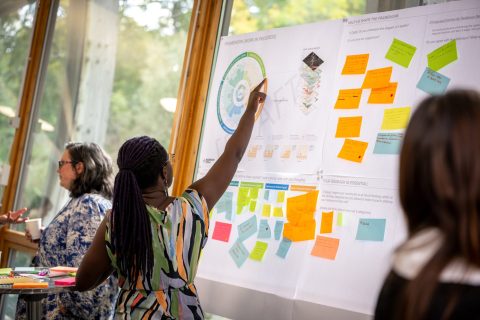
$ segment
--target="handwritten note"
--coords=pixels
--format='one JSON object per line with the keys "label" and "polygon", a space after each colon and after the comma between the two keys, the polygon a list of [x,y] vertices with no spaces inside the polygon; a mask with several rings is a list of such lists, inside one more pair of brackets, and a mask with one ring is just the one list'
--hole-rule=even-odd
{"label": "handwritten note", "polygon": [[273,216],[279,218],[283,217],[283,211],[282,207],[275,207],[273,211]]}
{"label": "handwritten note", "polygon": [[387,133],[382,133],[382,132],[377,135],[376,141],[373,152],[375,154],[388,154],[392,155],[399,154],[400,152],[402,141],[403,141],[404,133],[397,132]]}
{"label": "handwritten note", "polygon": [[383,241],[385,233],[386,219],[379,219],[361,218],[358,225],[356,237],[356,240],[379,241]]}
{"label": "handwritten note", "polygon": [[260,221],[258,234],[258,238],[261,239],[270,239],[271,237],[271,230],[267,220],[265,219],[261,219]]}
{"label": "handwritten note", "polygon": [[213,239],[225,242],[229,241],[230,234],[231,232],[232,224],[220,222],[218,220],[215,224],[214,231],[212,237]]}
{"label": "handwritten note", "polygon": [[338,158],[344,159],[350,161],[361,163],[364,157],[365,152],[368,146],[368,143],[366,142],[355,140],[349,139],[345,139],[345,141],[338,155]]}
{"label": "handwritten note", "polygon": [[287,219],[291,222],[297,222],[305,219],[309,220],[313,218],[313,214],[315,211],[319,192],[318,190],[314,190],[305,193],[305,194],[293,197],[287,198]]}
{"label": "handwritten note", "polygon": [[439,70],[445,66],[458,59],[456,43],[456,40],[453,40],[436,49],[427,55],[428,63],[429,68],[435,71]]}
{"label": "handwritten note", "polygon": [[242,242],[236,241],[233,245],[229,250],[229,254],[234,261],[238,268],[240,268],[249,256],[249,252],[248,251]]}
{"label": "handwritten note", "polygon": [[279,191],[277,195],[277,203],[283,203],[285,199],[285,191]]}
{"label": "handwritten note", "polygon": [[374,69],[367,71],[362,87],[363,89],[368,88],[378,88],[385,87],[389,86],[392,72],[392,67],[386,67],[384,68]]}
{"label": "handwritten note", "polygon": [[357,55],[350,55],[346,57],[346,59],[341,75],[345,75],[364,74],[367,67],[368,62],[369,58],[369,54],[359,54]]}
{"label": "handwritten note", "polygon": [[390,108],[384,110],[384,115],[381,127],[382,130],[395,130],[402,129],[406,128],[410,115],[411,107],[402,107],[400,108]]}
{"label": "handwritten note", "polygon": [[217,213],[221,213],[226,212],[229,210],[231,211],[232,208],[233,192],[225,192],[217,203],[215,207],[217,211]]}
{"label": "handwritten note", "polygon": [[283,259],[285,259],[286,256],[290,248],[292,243],[290,240],[283,238],[279,245],[279,246],[276,253],[277,256]]}
{"label": "handwritten note", "polygon": [[331,233],[333,229],[332,224],[333,226],[333,211],[329,211],[331,212],[322,212],[321,222],[320,233]]}
{"label": "handwritten note", "polygon": [[400,40],[394,38],[390,47],[385,57],[385,58],[390,60],[406,68],[408,68],[411,61],[416,51],[416,47]]}
{"label": "handwritten note", "polygon": [[269,204],[264,204],[262,210],[262,217],[270,217],[271,213],[271,205]]}
{"label": "handwritten note", "polygon": [[313,240],[315,236],[316,221],[313,218],[312,220],[304,221],[297,223],[284,223],[283,237],[288,239],[294,242],[309,240]]}
{"label": "handwritten note", "polygon": [[257,220],[256,215],[253,215],[253,216],[237,226],[238,234],[238,241],[242,241],[249,238],[250,236],[254,235],[257,231]]}
{"label": "handwritten note", "polygon": [[382,88],[375,88],[371,89],[371,92],[368,101],[369,104],[392,104],[394,101],[396,93],[398,83],[391,83],[387,86]]}
{"label": "handwritten note", "polygon": [[275,222],[274,231],[274,238],[275,240],[279,240],[282,234],[284,222],[282,221],[277,221]]}
{"label": "handwritten note", "polygon": [[419,89],[432,95],[436,95],[443,94],[446,90],[450,81],[451,80],[447,77],[429,68],[426,68],[419,81],[416,86]]}
{"label": "handwritten note", "polygon": [[336,258],[340,240],[336,238],[333,238],[321,236],[317,236],[314,246],[311,252],[311,255],[331,260],[335,260]]}
{"label": "handwritten note", "polygon": [[260,241],[257,241],[255,245],[250,254],[250,259],[261,262],[268,247],[268,243]]}
{"label": "handwritten note", "polygon": [[337,138],[358,137],[360,136],[360,132],[362,121],[362,116],[356,116],[354,117],[340,117],[338,120],[336,132],[335,137]]}
{"label": "handwritten note", "polygon": [[340,89],[338,95],[334,108],[335,109],[358,109],[360,102],[362,93],[362,89]]}

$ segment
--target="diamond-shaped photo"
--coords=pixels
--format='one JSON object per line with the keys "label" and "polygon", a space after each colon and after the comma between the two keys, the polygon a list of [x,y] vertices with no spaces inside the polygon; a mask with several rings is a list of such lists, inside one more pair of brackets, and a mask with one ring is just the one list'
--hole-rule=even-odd
{"label": "diamond-shaped photo", "polygon": [[324,61],[313,52],[310,53],[310,54],[306,56],[303,60],[304,63],[313,70],[316,70]]}

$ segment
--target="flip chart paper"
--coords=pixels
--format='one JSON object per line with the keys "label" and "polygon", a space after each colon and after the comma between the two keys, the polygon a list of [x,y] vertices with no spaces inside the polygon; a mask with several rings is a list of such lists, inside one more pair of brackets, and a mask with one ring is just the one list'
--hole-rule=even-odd
{"label": "flip chart paper", "polygon": [[250,236],[254,235],[257,231],[257,220],[256,215],[255,215],[250,218],[237,226],[238,232],[238,241],[242,241],[249,238]]}
{"label": "flip chart paper", "polygon": [[271,230],[267,220],[265,219],[264,219],[260,220],[258,235],[258,238],[261,239],[270,239],[271,237]]}
{"label": "flip chart paper", "polygon": [[421,77],[416,87],[419,89],[432,95],[436,95],[443,94],[446,90],[450,81],[451,80],[447,77],[429,68],[426,68]]}
{"label": "flip chart paper", "polygon": [[238,268],[240,268],[249,256],[249,252],[248,251],[242,242],[236,241],[233,245],[229,251],[229,255],[231,256]]}
{"label": "flip chart paper", "polygon": [[399,154],[401,147],[404,135],[404,133],[384,133],[380,132],[377,136],[376,141],[373,152],[375,154],[387,154],[392,155]]}
{"label": "flip chart paper", "polygon": [[405,129],[408,123],[411,107],[402,107],[400,108],[389,108],[384,110],[384,115],[382,124],[381,129],[384,130],[392,130]]}
{"label": "flip chart paper", "polygon": [[416,47],[400,40],[394,38],[390,47],[385,57],[385,58],[390,60],[406,68],[408,68],[411,61],[416,51]]}
{"label": "flip chart paper", "polygon": [[335,137],[338,138],[354,137],[358,137],[360,136],[360,132],[362,121],[362,116],[357,116],[353,117],[340,117],[338,120],[336,132]]}
{"label": "flip chart paper", "polygon": [[388,86],[380,88],[375,88],[371,89],[371,92],[368,101],[369,104],[392,104],[394,101],[396,93],[398,83],[390,83]]}
{"label": "flip chart paper", "polygon": [[339,245],[340,240],[337,238],[333,238],[321,236],[317,236],[314,246],[311,252],[311,255],[331,260],[335,260],[337,253]]}
{"label": "flip chart paper", "polygon": [[346,139],[338,155],[338,158],[360,163],[362,162],[365,152],[368,146],[367,142],[360,141],[356,140]]}
{"label": "flip chart paper", "polygon": [[386,219],[377,219],[361,218],[359,221],[356,237],[356,240],[379,241],[384,241],[385,228],[386,224]]}
{"label": "flip chart paper", "polygon": [[360,54],[358,55],[350,55],[346,57],[346,60],[342,70],[342,75],[364,74],[367,67],[368,62],[369,58],[369,54]]}
{"label": "flip chart paper", "polygon": [[362,89],[358,89],[343,89],[339,90],[338,96],[335,104],[334,109],[358,109],[360,102],[362,93]]}
{"label": "flip chart paper", "polygon": [[230,234],[231,232],[232,224],[220,222],[218,220],[215,224],[214,231],[212,237],[213,239],[225,242],[229,241]]}
{"label": "flip chart paper", "polygon": [[456,40],[453,40],[436,49],[427,55],[428,63],[428,67],[433,70],[437,71],[454,61],[458,59],[456,43]]}
{"label": "flip chart paper", "polygon": [[322,212],[321,222],[320,233],[331,233],[333,230],[333,211],[329,212]]}
{"label": "flip chart paper", "polygon": [[257,241],[251,253],[250,254],[250,259],[257,261],[262,261],[265,253],[267,249],[268,245],[268,243],[260,241]]}
{"label": "flip chart paper", "polygon": [[279,245],[279,246],[276,253],[277,256],[283,259],[285,259],[286,256],[290,248],[292,243],[290,240],[283,238]]}
{"label": "flip chart paper", "polygon": [[392,67],[386,67],[384,68],[374,69],[367,71],[362,87],[363,89],[368,88],[378,88],[385,87],[389,86],[392,72]]}

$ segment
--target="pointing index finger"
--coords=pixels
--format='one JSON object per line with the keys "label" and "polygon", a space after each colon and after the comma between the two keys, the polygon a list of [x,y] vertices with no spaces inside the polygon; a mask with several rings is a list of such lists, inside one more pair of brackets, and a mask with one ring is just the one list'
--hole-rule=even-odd
{"label": "pointing index finger", "polygon": [[267,79],[268,78],[264,78],[253,90],[253,91],[257,91],[258,92],[262,87]]}

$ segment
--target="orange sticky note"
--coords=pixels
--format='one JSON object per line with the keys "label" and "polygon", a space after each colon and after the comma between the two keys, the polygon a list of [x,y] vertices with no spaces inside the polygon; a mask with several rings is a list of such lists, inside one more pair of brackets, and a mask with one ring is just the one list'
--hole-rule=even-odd
{"label": "orange sticky note", "polygon": [[360,163],[362,162],[365,152],[368,146],[368,144],[369,143],[356,140],[349,139],[345,139],[345,141],[337,157],[347,160]]}
{"label": "orange sticky note", "polygon": [[284,224],[283,237],[292,241],[293,242],[312,240],[315,238],[315,233],[316,223],[314,219],[307,221],[303,221],[300,223],[288,223]]}
{"label": "orange sticky note", "polygon": [[390,67],[368,70],[361,88],[378,88],[385,87],[389,86],[392,72],[392,68],[390,65]]}
{"label": "orange sticky note", "polygon": [[357,116],[353,117],[339,117],[335,137],[337,138],[358,137],[360,136],[360,132],[362,121],[362,116]]}
{"label": "orange sticky note", "polygon": [[339,245],[339,239],[335,238],[331,238],[317,235],[315,243],[313,248],[311,252],[311,255],[327,259],[334,260],[335,260]]}
{"label": "orange sticky note", "polygon": [[313,215],[316,209],[316,205],[319,191],[317,190],[313,190],[302,195],[294,197],[287,198],[287,218],[289,222],[298,222],[304,220],[309,220],[313,218]]}
{"label": "orange sticky note", "polygon": [[362,93],[362,89],[340,89],[339,92],[334,108],[335,109],[357,109],[359,106]]}
{"label": "orange sticky note", "polygon": [[364,74],[367,67],[368,62],[369,58],[369,54],[361,54],[357,55],[350,55],[346,57],[346,60],[341,74],[343,75],[356,74]]}
{"label": "orange sticky note", "polygon": [[333,211],[329,212],[322,212],[321,225],[320,229],[320,233],[332,233],[333,227],[332,229],[333,221]]}
{"label": "orange sticky note", "polygon": [[26,282],[24,283],[13,283],[12,288],[16,289],[17,288],[48,288],[48,282]]}
{"label": "orange sticky note", "polygon": [[369,104],[390,104],[394,102],[394,100],[397,88],[398,83],[390,83],[387,87],[379,88],[372,88],[368,101]]}

